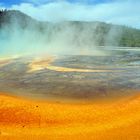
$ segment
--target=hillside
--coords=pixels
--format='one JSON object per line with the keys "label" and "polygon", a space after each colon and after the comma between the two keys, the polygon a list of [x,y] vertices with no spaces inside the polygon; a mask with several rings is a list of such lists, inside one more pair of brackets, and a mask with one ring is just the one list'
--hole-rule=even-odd
{"label": "hillside", "polygon": [[[107,24],[103,22],[89,22],[73,21],[69,21],[56,23],[42,22],[38,21],[23,13],[19,11],[12,10],[8,11],[4,10],[6,11],[0,11],[0,36],[4,29],[8,30],[8,34],[7,35],[8,37],[12,36],[13,32],[14,31],[21,32],[21,33],[29,30],[34,33],[35,33],[37,37],[43,36],[44,37],[45,35],[46,42],[49,42],[54,40],[54,38],[60,39],[63,43],[63,41],[68,44],[73,44],[76,46],[80,46],[85,45],[89,47],[94,46],[123,46],[140,47],[140,30],[124,26],[117,25]],[[35,37],[33,35],[31,32],[31,36]]]}

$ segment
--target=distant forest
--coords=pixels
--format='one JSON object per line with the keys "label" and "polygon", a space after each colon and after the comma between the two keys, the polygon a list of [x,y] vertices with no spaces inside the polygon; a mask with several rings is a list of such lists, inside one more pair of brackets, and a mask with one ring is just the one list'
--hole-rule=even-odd
{"label": "distant forest", "polygon": [[[116,45],[114,46],[140,47],[140,30],[138,29],[132,28],[130,27],[117,25],[109,24],[102,22],[94,22],[74,21],[70,21],[60,22],[55,24],[50,22],[44,22],[38,21],[23,13],[19,11],[13,10],[8,10],[4,9],[6,10],[0,10],[0,32],[6,27],[10,29],[8,30],[13,30],[13,25],[19,29],[19,28],[24,31],[25,30],[31,30],[29,29],[37,30],[39,34],[42,34],[47,33],[48,36],[52,36],[52,34],[55,34],[54,31],[59,33],[61,36],[61,33],[69,29],[69,31],[71,35],[72,40],[76,41],[76,39],[80,39],[84,42],[90,45],[92,44],[92,41],[94,41],[94,45],[101,46],[111,46]],[[88,43],[88,37],[90,41]]]}

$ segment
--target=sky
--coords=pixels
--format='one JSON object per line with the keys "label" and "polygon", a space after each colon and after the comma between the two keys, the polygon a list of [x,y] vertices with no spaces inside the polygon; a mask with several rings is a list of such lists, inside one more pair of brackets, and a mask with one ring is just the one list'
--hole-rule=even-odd
{"label": "sky", "polygon": [[0,0],[0,8],[14,9],[19,10],[29,15],[30,16],[39,20],[56,22],[68,20],[69,21],[74,21],[72,20],[81,21],[101,21],[115,24],[124,25],[136,28],[140,28],[140,0]]}

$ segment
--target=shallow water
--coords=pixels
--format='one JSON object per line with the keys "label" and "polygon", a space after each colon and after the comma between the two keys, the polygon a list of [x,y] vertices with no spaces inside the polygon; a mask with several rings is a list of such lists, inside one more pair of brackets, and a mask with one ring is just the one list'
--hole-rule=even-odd
{"label": "shallow water", "polygon": [[[55,60],[50,65],[59,67],[68,68],[81,69],[98,70],[105,70],[101,72],[81,72],[75,71],[71,72],[51,70],[46,67],[36,71],[30,73],[28,72],[30,68],[29,64],[33,62],[35,58],[33,57],[24,57],[20,58],[12,59],[12,61],[5,65],[0,66],[0,91],[5,92],[9,92],[9,93],[21,96],[26,96],[38,98],[44,98],[46,99],[53,98],[80,99],[98,99],[114,97],[119,97],[129,95],[133,93],[130,91],[140,91],[140,48],[120,48],[119,47],[112,49],[104,49],[104,52],[107,52],[108,55],[95,56],[93,55],[62,55],[57,56]],[[45,60],[45,58],[42,59]]]}

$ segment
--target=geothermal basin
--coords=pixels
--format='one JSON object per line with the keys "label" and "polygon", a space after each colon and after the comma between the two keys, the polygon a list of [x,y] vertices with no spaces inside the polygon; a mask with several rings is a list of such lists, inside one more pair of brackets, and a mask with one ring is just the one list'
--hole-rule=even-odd
{"label": "geothermal basin", "polygon": [[55,55],[45,54],[47,55],[28,56],[24,56],[16,58],[7,59],[7,58],[0,59],[0,91],[4,93],[9,93],[13,95],[24,96],[39,99],[55,100],[59,101],[66,100],[75,100],[77,101],[82,100],[87,101],[85,100],[106,99],[119,98],[123,96],[127,96],[136,93],[140,90],[140,48],[118,47],[104,49],[104,46],[101,50],[103,51],[105,55],[97,55],[79,54]]}

